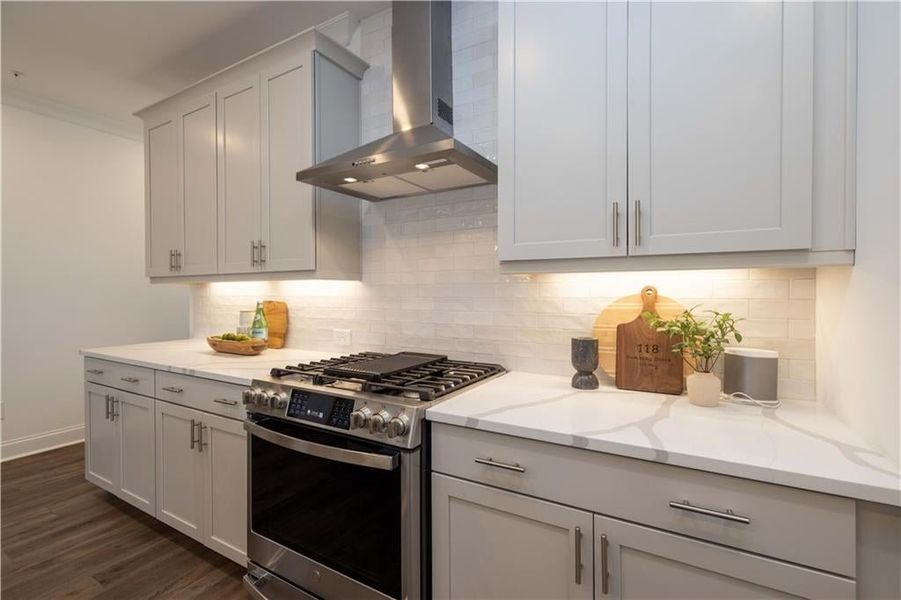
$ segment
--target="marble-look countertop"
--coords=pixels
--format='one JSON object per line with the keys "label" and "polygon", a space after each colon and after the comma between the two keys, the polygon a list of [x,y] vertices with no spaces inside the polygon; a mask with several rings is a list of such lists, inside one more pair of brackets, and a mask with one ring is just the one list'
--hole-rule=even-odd
{"label": "marble-look countertop", "polygon": [[566,377],[511,372],[453,397],[427,410],[427,418],[432,421],[750,479],[887,504],[901,507],[901,482],[899,466],[871,447],[837,417],[813,403],[789,400],[776,410],[728,403],[710,409],[689,404],[687,397],[626,391],[605,385],[595,391],[574,390]]}
{"label": "marble-look countertop", "polygon": [[203,338],[86,349],[80,351],[83,356],[108,360],[165,371],[241,385],[250,385],[252,379],[266,377],[272,367],[282,367],[289,364],[329,358],[330,354],[296,349],[268,349],[256,356],[245,356],[214,352]]}

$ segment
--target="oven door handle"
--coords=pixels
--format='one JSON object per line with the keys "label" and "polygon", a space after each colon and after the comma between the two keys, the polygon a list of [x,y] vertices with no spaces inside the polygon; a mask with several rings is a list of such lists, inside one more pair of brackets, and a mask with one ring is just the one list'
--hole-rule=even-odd
{"label": "oven door handle", "polygon": [[256,437],[290,450],[326,459],[364,467],[390,471],[398,468],[398,456],[363,452],[334,447],[299,439],[276,432],[249,421],[244,421],[245,430]]}

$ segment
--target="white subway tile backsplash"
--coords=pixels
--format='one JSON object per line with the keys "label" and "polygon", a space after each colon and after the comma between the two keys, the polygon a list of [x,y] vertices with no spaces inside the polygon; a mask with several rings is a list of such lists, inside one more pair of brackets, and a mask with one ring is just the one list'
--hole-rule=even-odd
{"label": "white subway tile backsplash", "polygon": [[[647,283],[688,307],[734,313],[746,338],[742,345],[779,351],[779,386],[782,397],[813,400],[815,371],[815,271],[810,269],[732,269],[680,272],[521,275],[501,274],[496,256],[497,186],[482,187],[363,205],[363,282],[302,281],[200,284],[192,287],[191,316],[192,334],[199,337],[235,328],[239,309],[252,308],[258,298],[280,298],[288,302],[290,325],[287,345],[334,352],[348,351],[334,344],[332,328],[351,328],[354,349],[381,351],[414,350],[443,353],[464,359],[498,362],[511,369],[563,375],[571,374],[570,337],[589,335],[599,312],[620,296],[635,294]],[[455,84],[455,133],[459,139],[492,159],[496,146],[496,5],[491,2],[453,2]],[[363,78],[362,140],[366,142],[391,133],[391,12],[387,9],[361,22],[358,48],[371,66]]]}

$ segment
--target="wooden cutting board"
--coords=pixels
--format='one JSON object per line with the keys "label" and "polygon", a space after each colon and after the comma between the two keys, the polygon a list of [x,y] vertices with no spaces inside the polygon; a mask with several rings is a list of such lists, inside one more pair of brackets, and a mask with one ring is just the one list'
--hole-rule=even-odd
{"label": "wooden cutting board", "polygon": [[262,302],[264,314],[268,324],[268,347],[278,349],[284,346],[288,325],[288,308],[286,303],[281,301],[269,301],[267,300]]}
{"label": "wooden cutting board", "polygon": [[[617,328],[620,324],[629,323],[639,319],[644,306],[643,294],[633,294],[614,301],[603,310],[596,319],[592,332],[593,336],[599,339],[599,357],[600,367],[607,375],[616,381],[617,365]],[[656,311],[662,318],[669,319],[681,314],[685,309],[683,305],[668,297],[656,295],[655,304]],[[673,354],[674,358],[679,359],[678,355]]]}

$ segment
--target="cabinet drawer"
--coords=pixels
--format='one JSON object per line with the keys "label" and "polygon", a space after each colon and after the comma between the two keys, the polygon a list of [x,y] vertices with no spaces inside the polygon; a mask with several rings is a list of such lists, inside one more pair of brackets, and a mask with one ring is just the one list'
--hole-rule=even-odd
{"label": "cabinet drawer", "polygon": [[240,398],[245,387],[196,377],[157,371],[156,378],[156,398],[185,406],[231,418],[243,420],[247,414]]}
{"label": "cabinet drawer", "polygon": [[154,392],[154,370],[148,368],[92,358],[84,358],[85,380],[130,392],[152,397]]}
{"label": "cabinet drawer", "polygon": [[453,475],[607,515],[758,553],[852,577],[855,573],[855,505],[853,500],[722,475],[441,424],[433,424],[432,471]]}

